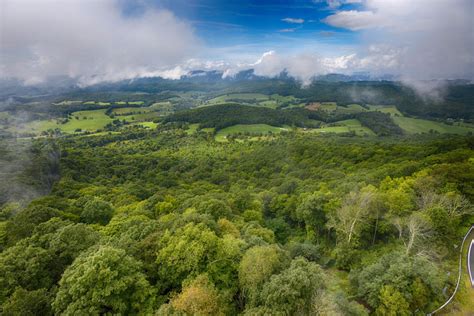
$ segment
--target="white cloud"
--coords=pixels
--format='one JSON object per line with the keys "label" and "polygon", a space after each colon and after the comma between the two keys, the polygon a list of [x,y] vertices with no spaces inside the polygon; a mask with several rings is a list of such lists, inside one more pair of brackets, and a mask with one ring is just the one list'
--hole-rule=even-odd
{"label": "white cloud", "polygon": [[361,3],[364,1],[360,0],[313,0],[314,3],[322,3],[322,2],[326,3],[329,9],[336,9],[345,4],[352,4]]}
{"label": "white cloud", "polygon": [[296,24],[300,24],[304,23],[305,20],[301,18],[285,18],[281,20],[288,23]]}
{"label": "white cloud", "polygon": [[296,31],[298,29],[296,28],[285,28],[287,29],[282,29],[278,30],[278,32],[285,33],[291,33]]}
{"label": "white cloud", "polygon": [[82,82],[95,82],[105,80],[117,80],[145,75],[175,65],[192,56],[201,45],[190,26],[176,18],[170,11],[147,9],[142,16],[123,16],[118,0],[72,0],[68,1],[2,0],[2,19],[0,23],[0,72],[2,76],[14,76],[30,83],[40,82],[48,76],[65,75],[81,78]]}
{"label": "white cloud", "polygon": [[245,69],[254,69],[254,73],[259,76],[276,77],[285,71],[291,76],[301,81],[305,85],[309,84],[313,77],[330,73],[345,73],[349,74],[355,71],[359,71],[374,68],[373,63],[378,62],[383,58],[382,54],[377,58],[365,59],[367,58],[360,58],[355,54],[346,55],[335,57],[322,57],[313,53],[303,53],[291,55],[279,54],[274,51],[265,52],[255,63],[242,64],[231,66],[225,70],[223,77],[227,77],[232,76]]}
{"label": "white cloud", "polygon": [[355,31],[384,25],[383,24],[379,17],[371,11],[363,11],[350,10],[346,11],[339,11],[334,14],[329,16],[322,21],[332,26],[337,27],[349,29]]}
{"label": "white cloud", "polygon": [[[375,70],[391,65],[392,73],[398,74],[408,82],[415,80],[438,78],[474,78],[474,30],[471,16],[474,8],[474,1],[467,0],[367,0],[363,11],[350,10],[337,12],[323,20],[328,24],[353,30],[361,30],[362,44],[366,44],[365,57],[361,61],[373,66]],[[372,48],[382,46],[387,54],[383,54]],[[382,54],[388,59],[378,59]]]}

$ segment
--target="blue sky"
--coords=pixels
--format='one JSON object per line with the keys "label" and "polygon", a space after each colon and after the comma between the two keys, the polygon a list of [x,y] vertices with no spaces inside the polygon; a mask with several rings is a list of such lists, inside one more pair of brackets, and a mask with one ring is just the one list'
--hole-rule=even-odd
{"label": "blue sky", "polygon": [[277,1],[261,0],[236,0],[232,1],[216,0],[149,0],[144,2],[124,1],[124,13],[129,14],[140,14],[146,6],[151,6],[172,11],[176,16],[189,22],[195,29],[197,35],[209,47],[217,48],[239,46],[251,47],[255,50],[283,49],[290,50],[296,45],[300,48],[302,43],[308,46],[320,44],[333,44],[352,45],[356,43],[358,38],[358,32],[331,26],[321,21],[336,10],[349,10],[358,8],[361,4],[355,3],[342,4],[336,8],[331,8],[326,1],[298,0],[281,0]]}

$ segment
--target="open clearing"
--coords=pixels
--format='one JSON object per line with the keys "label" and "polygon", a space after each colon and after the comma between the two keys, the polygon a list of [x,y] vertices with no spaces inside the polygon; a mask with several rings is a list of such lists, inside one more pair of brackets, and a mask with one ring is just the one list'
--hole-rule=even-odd
{"label": "open clearing", "polygon": [[71,117],[67,123],[61,124],[59,119],[42,120],[32,121],[22,125],[18,128],[21,133],[34,133],[38,134],[43,131],[57,128],[66,133],[74,133],[77,129],[81,129],[83,131],[88,131],[92,132],[102,128],[113,120],[105,114],[106,109],[99,109],[101,110],[80,111],[72,113]]}
{"label": "open clearing", "polygon": [[270,98],[266,95],[257,93],[236,93],[234,94],[228,94],[219,96],[215,98],[211,99],[206,102],[206,105],[211,105],[234,101],[238,100],[244,103],[257,103],[259,102],[268,100]]}
{"label": "open clearing", "polygon": [[289,130],[286,128],[280,127],[276,127],[265,124],[251,124],[247,125],[240,124],[231,126],[218,131],[215,137],[216,141],[226,141],[228,135],[237,134],[241,133],[244,134],[248,133],[249,135],[256,134],[262,134],[266,135],[271,133],[276,134],[281,133],[279,132]]}
{"label": "open clearing", "polygon": [[153,111],[151,109],[144,107],[127,107],[123,108],[116,108],[112,110],[112,113],[116,115],[121,115],[138,114],[136,113],[140,114]]}
{"label": "open clearing", "polygon": [[375,105],[368,105],[369,109],[372,111],[377,111],[390,114],[392,116],[398,116],[402,117],[404,115],[395,107],[397,106],[393,106]]}
{"label": "open clearing", "polygon": [[474,132],[474,128],[466,127],[467,126],[449,125],[444,123],[420,119],[404,117],[399,117],[395,116],[393,119],[406,133],[411,134],[426,133],[430,133],[430,131],[434,131],[439,133],[460,134],[466,135],[470,132]]}
{"label": "open clearing", "polygon": [[350,105],[342,106],[338,106],[336,107],[336,111],[337,113],[352,114],[368,111],[365,108],[358,104],[348,104]]}
{"label": "open clearing", "polygon": [[362,126],[360,122],[356,119],[351,119],[347,120],[341,121],[335,123],[334,126],[326,126],[316,129],[312,129],[311,132],[324,133],[346,133],[353,132],[359,136],[371,136],[376,135],[369,128]]}

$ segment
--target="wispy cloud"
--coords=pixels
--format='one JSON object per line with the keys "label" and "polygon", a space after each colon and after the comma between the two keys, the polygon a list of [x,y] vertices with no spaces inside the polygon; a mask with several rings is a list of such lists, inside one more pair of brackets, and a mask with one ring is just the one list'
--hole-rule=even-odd
{"label": "wispy cloud", "polygon": [[343,5],[348,4],[358,4],[363,2],[363,0],[313,0],[313,3],[324,3],[327,5],[328,9],[332,9],[331,10],[337,9]]}
{"label": "wispy cloud", "polygon": [[289,33],[294,32],[298,29],[296,28],[284,28],[286,29],[282,29],[278,30],[278,32],[283,33]]}
{"label": "wispy cloud", "polygon": [[293,24],[303,24],[305,20],[301,18],[290,18],[288,17],[281,20],[281,21]]}
{"label": "wispy cloud", "polygon": [[333,26],[362,32],[366,47],[376,46],[398,51],[397,55],[398,65],[396,71],[405,78],[416,79],[451,78],[474,78],[474,39],[472,35],[472,0],[457,0],[443,1],[421,0],[414,1],[408,0],[389,1],[385,0],[370,0],[365,3],[362,10],[339,10],[322,21]]}

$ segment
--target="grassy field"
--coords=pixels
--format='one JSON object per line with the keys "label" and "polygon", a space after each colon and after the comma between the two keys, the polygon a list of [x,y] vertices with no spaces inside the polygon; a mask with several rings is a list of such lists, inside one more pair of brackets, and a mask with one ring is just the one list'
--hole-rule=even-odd
{"label": "grassy field", "polygon": [[335,123],[335,126],[327,126],[316,129],[313,129],[310,131],[320,133],[344,133],[355,132],[356,135],[361,136],[367,136],[365,135],[371,136],[375,135],[371,130],[366,127],[362,126],[360,122],[356,119],[351,119],[347,120],[341,121]]}
{"label": "grassy field", "polygon": [[223,103],[227,102],[230,100],[236,99],[244,101],[254,101],[254,100],[258,102],[269,100],[269,98],[267,95],[256,93],[237,93],[233,94],[228,94],[219,96],[215,98],[211,99],[206,102],[206,105],[211,105]]}
{"label": "grassy field", "polygon": [[337,107],[337,106],[336,102],[321,102],[320,105],[320,109],[325,111],[330,112],[336,111]]}
{"label": "grassy field", "polygon": [[188,130],[187,128],[186,133],[189,135],[194,134],[197,130],[197,129],[199,126],[199,124],[190,124]]}
{"label": "grassy field", "polygon": [[276,100],[265,100],[267,101],[262,101],[257,104],[261,106],[263,107],[267,107],[269,108],[276,109],[278,106],[278,104]]}
{"label": "grassy field", "polygon": [[53,103],[53,105],[69,105],[82,103],[82,101],[78,100],[65,100],[63,101],[62,101],[58,103]]}
{"label": "grassy field", "polygon": [[71,133],[78,129],[90,131],[95,131],[102,128],[113,120],[105,114],[105,110],[101,110],[81,111],[72,113],[72,118],[65,124],[61,124],[56,127],[60,128],[64,132]]}
{"label": "grassy field", "polygon": [[104,127],[104,126],[113,120],[105,114],[106,109],[99,109],[101,110],[82,111],[74,112],[68,122],[64,124],[60,124],[60,120],[55,119],[31,121],[18,127],[18,131],[21,133],[33,133],[38,134],[43,131],[59,128],[64,133],[74,133],[76,129],[80,129],[83,131],[88,131],[93,132]]}
{"label": "grassy field", "polygon": [[148,107],[151,110],[155,111],[160,115],[168,115],[174,112],[174,108],[171,102],[157,102],[159,103],[155,103]]}
{"label": "grassy field", "polygon": [[155,129],[158,125],[157,123],[153,122],[149,122],[145,121],[147,122],[140,122],[132,123],[132,125],[138,125],[151,129]]}
{"label": "grassy field", "polygon": [[159,115],[155,112],[148,112],[144,113],[140,113],[120,116],[115,117],[121,120],[126,120],[127,122],[142,121],[150,121],[157,117]]}
{"label": "grassy field", "polygon": [[231,126],[221,130],[217,133],[215,137],[216,141],[226,141],[228,135],[236,134],[240,133],[245,134],[243,133],[256,134],[265,134],[265,135],[270,133],[277,134],[283,131],[289,130],[286,128],[276,127],[265,124],[258,124],[242,125],[241,124],[237,125]]}
{"label": "grassy field", "polygon": [[138,107],[126,107],[124,108],[116,108],[112,110],[112,113],[116,115],[123,115],[131,113],[132,114],[138,114],[150,112],[153,110],[145,107],[141,107],[137,108]]}
{"label": "grassy field", "polygon": [[102,106],[108,106],[112,103],[108,102],[103,102],[89,101],[85,101],[87,102],[83,102],[83,104],[88,105],[94,105],[96,104]]}
{"label": "grassy field", "polygon": [[449,125],[444,123],[420,119],[404,117],[393,117],[396,124],[398,124],[407,134],[429,133],[431,130],[440,133],[458,134],[462,134],[464,135],[470,132],[474,132],[474,128],[470,128],[465,126]]}
{"label": "grassy field", "polygon": [[341,113],[349,114],[358,113],[362,112],[367,111],[365,108],[358,104],[350,104],[346,106],[337,106],[336,111],[336,112]]}
{"label": "grassy field", "polygon": [[395,107],[397,106],[393,106],[375,105],[368,105],[369,109],[372,111],[377,111],[390,114],[392,116],[398,116],[402,117],[404,115]]}
{"label": "grassy field", "polygon": [[275,109],[282,105],[289,107],[302,107],[306,104],[302,103],[299,103],[297,98],[293,96],[283,96],[275,94],[269,96],[264,94],[256,93],[235,93],[233,94],[228,94],[219,96],[208,100],[203,102],[201,106],[206,106],[219,104],[229,102],[237,102],[242,104],[258,106],[266,107]]}

